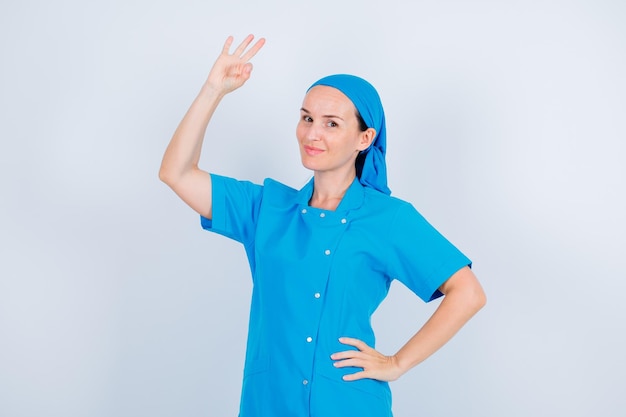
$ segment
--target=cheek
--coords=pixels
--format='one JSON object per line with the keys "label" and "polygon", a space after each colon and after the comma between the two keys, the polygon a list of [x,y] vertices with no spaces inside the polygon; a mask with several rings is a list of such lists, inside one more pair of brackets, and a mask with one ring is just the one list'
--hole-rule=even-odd
{"label": "cheek", "polygon": [[299,141],[300,141],[304,138],[305,134],[305,128],[303,127],[301,123],[298,123],[296,127],[296,136]]}

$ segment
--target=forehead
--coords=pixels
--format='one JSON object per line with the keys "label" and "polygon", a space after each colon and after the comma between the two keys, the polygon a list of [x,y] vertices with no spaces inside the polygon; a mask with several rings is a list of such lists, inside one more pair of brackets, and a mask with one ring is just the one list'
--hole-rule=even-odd
{"label": "forehead", "polygon": [[337,113],[342,113],[346,114],[355,111],[355,106],[349,98],[339,90],[333,87],[318,85],[310,89],[307,93],[304,98],[302,107],[310,112],[322,112],[326,113],[331,110]]}

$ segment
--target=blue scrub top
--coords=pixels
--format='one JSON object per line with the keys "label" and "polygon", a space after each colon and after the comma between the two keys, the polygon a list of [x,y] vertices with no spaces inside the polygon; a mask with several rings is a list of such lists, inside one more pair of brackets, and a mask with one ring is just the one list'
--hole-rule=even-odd
{"label": "blue scrub top", "polygon": [[357,338],[374,348],[376,342],[369,318],[387,294],[392,280],[398,279],[426,302],[443,295],[437,290],[454,272],[470,264],[470,260],[439,233],[408,203],[363,186],[356,178],[334,212],[308,206],[313,190],[313,179],[299,191],[270,179],[259,185],[212,174],[212,220],[201,218],[202,227],[241,242],[245,248],[253,277],[253,288],[240,411],[240,417],[391,417],[391,395],[388,383],[370,379],[347,382],[341,376],[363,370],[359,368],[334,368],[330,354],[352,348],[337,341],[342,336]]}

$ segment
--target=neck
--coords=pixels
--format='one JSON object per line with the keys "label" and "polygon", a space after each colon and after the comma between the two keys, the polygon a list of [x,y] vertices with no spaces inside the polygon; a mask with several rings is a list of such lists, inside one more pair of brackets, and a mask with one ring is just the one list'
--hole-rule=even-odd
{"label": "neck", "polygon": [[309,202],[310,206],[330,210],[335,210],[341,201],[346,192],[356,177],[356,172],[353,170],[343,175],[330,175],[318,172],[315,173],[314,178],[314,189],[313,194]]}

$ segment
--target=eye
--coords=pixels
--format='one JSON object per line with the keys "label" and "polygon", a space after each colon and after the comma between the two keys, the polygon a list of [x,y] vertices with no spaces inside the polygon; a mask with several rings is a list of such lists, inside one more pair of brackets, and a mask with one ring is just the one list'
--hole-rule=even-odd
{"label": "eye", "polygon": [[338,125],[337,123],[331,120],[331,122],[330,120],[327,124],[328,127],[337,127]]}
{"label": "eye", "polygon": [[305,123],[310,123],[314,120],[308,115],[304,115],[303,117],[302,115],[302,121],[307,122]]}

